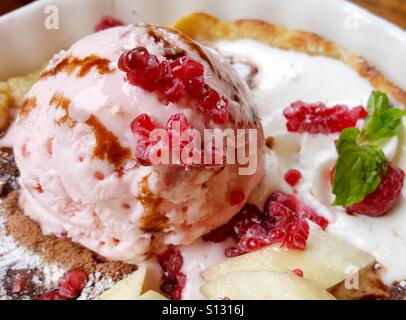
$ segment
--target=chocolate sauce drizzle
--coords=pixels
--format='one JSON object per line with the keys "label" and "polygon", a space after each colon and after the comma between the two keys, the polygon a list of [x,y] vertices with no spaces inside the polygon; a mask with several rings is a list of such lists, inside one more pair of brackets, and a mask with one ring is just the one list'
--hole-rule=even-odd
{"label": "chocolate sauce drizzle", "polygon": [[44,71],[40,76],[40,78],[45,78],[57,75],[58,73],[63,71],[69,74],[73,73],[75,70],[80,69],[77,73],[77,77],[83,77],[87,75],[94,67],[99,74],[105,74],[113,72],[115,70],[110,68],[110,60],[96,56],[97,55],[91,55],[82,59],[77,57],[71,56],[67,56],[56,65],[52,69]]}

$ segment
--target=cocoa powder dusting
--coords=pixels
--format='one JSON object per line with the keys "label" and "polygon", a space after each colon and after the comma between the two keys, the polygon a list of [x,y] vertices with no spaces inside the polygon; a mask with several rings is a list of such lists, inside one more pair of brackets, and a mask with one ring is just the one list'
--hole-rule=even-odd
{"label": "cocoa powder dusting", "polygon": [[105,74],[113,72],[115,70],[110,68],[110,60],[96,56],[97,55],[91,55],[81,59],[77,57],[69,56],[60,61],[56,66],[49,70],[44,71],[40,76],[40,78],[45,78],[49,77],[54,76],[60,72],[65,72],[68,74],[72,74],[75,70],[79,69],[77,76],[82,77],[86,76],[90,71],[91,69],[95,68],[99,74]]}
{"label": "cocoa powder dusting", "polygon": [[110,277],[114,280],[120,280],[123,276],[136,270],[136,266],[127,264],[120,262],[107,262],[101,257],[89,250],[68,240],[60,239],[54,236],[44,236],[41,231],[37,223],[26,217],[18,207],[18,193],[13,191],[5,200],[6,230],[14,239],[28,249],[40,255],[46,262],[60,264],[68,270],[78,268],[89,274],[99,272],[106,276]]}
{"label": "cocoa powder dusting", "polygon": [[91,115],[85,123],[93,130],[96,140],[96,146],[93,152],[93,156],[101,160],[106,160],[117,168],[121,167],[124,162],[128,160],[131,156],[131,149],[122,147],[117,137],[103,125],[99,119],[95,116]]}

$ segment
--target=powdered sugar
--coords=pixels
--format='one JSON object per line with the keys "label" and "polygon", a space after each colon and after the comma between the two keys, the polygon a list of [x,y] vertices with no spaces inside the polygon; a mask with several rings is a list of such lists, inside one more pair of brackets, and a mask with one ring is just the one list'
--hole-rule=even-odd
{"label": "powdered sugar", "polygon": [[[39,270],[33,273],[32,280],[33,285],[40,291],[35,296],[41,294],[46,291],[52,290],[58,287],[58,283],[60,279],[68,270],[57,264],[48,263],[39,255],[17,243],[7,232],[5,227],[6,219],[4,212],[2,200],[0,203],[0,300],[16,299],[7,292],[5,285],[7,272],[18,270]],[[88,275],[88,281],[78,300],[92,300],[106,290],[112,287],[114,282],[111,278],[103,275],[99,272]],[[21,295],[19,299],[30,299],[30,295]]]}
{"label": "powdered sugar", "polygon": [[110,277],[105,277],[99,272],[95,272],[95,273],[90,275],[88,279],[88,282],[82,292],[78,299],[79,300],[92,300],[105,291],[113,286],[114,282]]}
{"label": "powdered sugar", "polygon": [[[5,226],[6,219],[4,215],[3,208],[1,208],[0,211],[0,299],[3,300],[13,298],[8,296],[5,288],[4,287],[4,281],[7,271],[12,270],[31,269],[29,270],[37,269],[41,270],[41,276],[35,275],[33,277],[33,283],[37,286],[48,290],[57,287],[59,278],[67,271],[56,264],[47,264],[40,256],[18,244],[6,231]],[[26,299],[30,297],[21,297]]]}

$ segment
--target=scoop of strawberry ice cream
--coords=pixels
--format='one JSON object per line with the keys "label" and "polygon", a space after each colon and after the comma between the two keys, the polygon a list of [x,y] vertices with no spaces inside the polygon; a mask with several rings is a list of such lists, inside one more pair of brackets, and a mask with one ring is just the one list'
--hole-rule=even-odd
{"label": "scoop of strawberry ice cream", "polygon": [[[148,25],[111,28],[84,38],[67,50],[56,55],[27,96],[16,124],[15,158],[21,173],[21,205],[26,215],[39,223],[44,233],[70,238],[110,260],[118,260],[135,263],[171,244],[187,244],[226,222],[239,211],[262,176],[262,157],[264,141],[262,128],[256,116],[248,90],[230,66],[215,52],[170,29]],[[216,165],[155,164],[144,161],[146,140],[143,134],[149,122],[160,128],[168,128],[168,119],[178,118],[186,121],[188,126],[201,132],[205,129],[257,129],[255,152],[257,156],[257,168],[252,175],[239,175],[241,163]],[[189,64],[197,68],[188,69]]]}

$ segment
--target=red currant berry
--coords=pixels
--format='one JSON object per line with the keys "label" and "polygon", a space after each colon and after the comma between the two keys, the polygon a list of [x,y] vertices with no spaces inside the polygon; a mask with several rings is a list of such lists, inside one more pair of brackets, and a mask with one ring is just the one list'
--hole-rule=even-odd
{"label": "red currant berry", "polygon": [[73,270],[68,272],[60,279],[59,284],[59,288],[58,293],[62,296],[70,299],[74,299],[78,297],[85,286],[87,281],[87,274],[80,270]]}
{"label": "red currant berry", "polygon": [[244,201],[245,197],[245,196],[244,192],[237,190],[232,190],[229,197],[229,202],[231,206],[239,205],[240,204]]}
{"label": "red currant berry", "polygon": [[138,116],[132,121],[130,126],[133,133],[139,135],[143,137],[148,138],[150,134],[153,130],[157,128],[157,127],[153,122],[149,115],[145,114],[142,114]]}
{"label": "red currant berry", "polygon": [[292,170],[289,170],[285,173],[284,178],[287,183],[292,186],[294,186],[299,182],[302,177],[302,175],[300,171],[295,169],[290,169]]}

